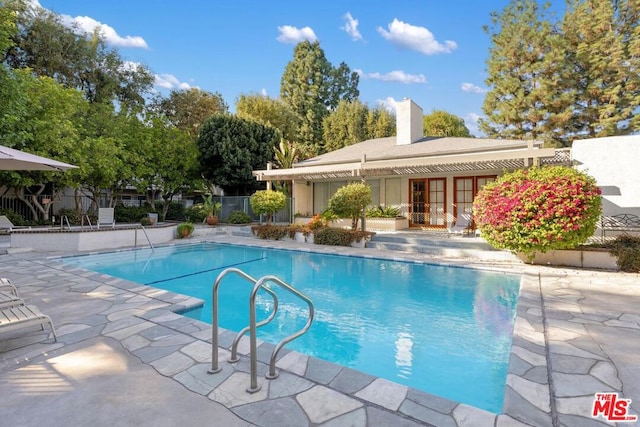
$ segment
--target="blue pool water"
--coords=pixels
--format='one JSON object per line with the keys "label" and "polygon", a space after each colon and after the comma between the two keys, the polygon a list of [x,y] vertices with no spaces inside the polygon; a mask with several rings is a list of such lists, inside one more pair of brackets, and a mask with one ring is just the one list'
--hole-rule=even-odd
{"label": "blue pool water", "polygon": [[[127,251],[68,258],[63,262],[94,271],[207,300],[200,319],[211,322],[211,288],[218,274],[228,266],[236,266],[256,279],[272,273],[294,286],[313,300],[317,312],[312,327],[305,335],[288,344],[288,348],[434,394],[469,404],[497,413],[501,412],[512,337],[512,328],[519,289],[519,276],[424,264],[218,244],[201,244],[156,248],[155,253],[148,250]],[[248,301],[252,285],[233,274],[223,280],[220,287],[220,326],[237,332],[248,324]],[[305,324],[307,313],[306,304],[285,292],[279,292],[279,314],[271,324],[258,330],[258,337],[274,344]],[[265,318],[272,307],[272,298],[262,291],[258,295],[258,320]]]}

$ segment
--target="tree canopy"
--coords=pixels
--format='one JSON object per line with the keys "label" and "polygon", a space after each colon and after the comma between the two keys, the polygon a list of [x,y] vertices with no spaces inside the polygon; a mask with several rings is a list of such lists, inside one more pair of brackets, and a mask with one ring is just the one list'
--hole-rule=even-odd
{"label": "tree canopy", "polygon": [[370,139],[391,136],[395,134],[395,117],[386,110],[380,107],[371,109],[366,105],[357,100],[351,101],[342,100],[338,104],[337,108],[328,115],[323,121],[323,130],[324,148],[327,152],[335,150]]}
{"label": "tree canopy", "polygon": [[185,90],[172,90],[167,97],[157,96],[152,104],[151,108],[160,112],[176,127],[183,130],[195,138],[198,136],[199,129],[206,119],[214,115],[228,112],[228,106],[225,102],[221,94],[209,92],[196,88],[192,88]]}
{"label": "tree canopy", "polygon": [[550,11],[549,5],[539,6],[537,0],[512,0],[500,13],[494,12],[491,19],[492,25],[485,28],[492,40],[487,63],[488,78],[486,82],[491,88],[484,101],[483,110],[486,118],[480,121],[480,127],[488,136],[522,139],[526,138],[541,139],[549,145],[567,146],[575,139],[627,134],[637,130],[639,122],[637,107],[640,103],[640,47],[639,36],[640,4],[635,0],[568,0],[564,16],[558,20]]}
{"label": "tree canopy", "polygon": [[88,36],[77,27],[70,28],[63,24],[61,16],[37,6],[33,7],[22,1],[13,1],[4,6],[15,12],[18,19],[18,30],[13,37],[14,44],[4,54],[4,60],[13,69],[27,68],[39,76],[49,76],[67,88],[76,88],[82,91],[90,102],[116,101],[121,108],[139,112],[145,106],[145,95],[149,93],[154,79],[150,71],[140,64],[124,61],[117,50],[109,48],[99,30]]}
{"label": "tree canopy", "polygon": [[458,137],[470,137],[472,136],[469,130],[466,126],[463,119],[451,113],[441,110],[433,110],[431,113],[423,116],[423,121],[424,135],[429,136]]}
{"label": "tree canopy", "polygon": [[264,125],[271,126],[280,131],[281,135],[286,141],[295,142],[298,135],[299,119],[287,104],[278,99],[258,94],[241,94],[236,101],[236,115],[241,118],[249,120],[253,120]]}
{"label": "tree canopy", "polygon": [[224,189],[227,195],[247,195],[263,187],[264,183],[259,183],[252,175],[252,170],[265,169],[268,162],[272,161],[274,154],[274,148],[279,141],[278,133],[274,128],[231,115],[216,115],[206,120],[201,129],[197,142],[200,170],[204,178]]}
{"label": "tree canopy", "polygon": [[325,117],[338,106],[340,100],[354,100],[358,98],[359,94],[358,88],[359,78],[358,74],[350,71],[349,67],[343,62],[335,69],[327,59],[318,41],[314,42],[304,41],[295,46],[293,58],[286,66],[282,76],[280,94],[281,98],[291,109],[300,122],[298,134],[296,139],[305,154],[314,155],[326,152],[322,138],[322,124]]}

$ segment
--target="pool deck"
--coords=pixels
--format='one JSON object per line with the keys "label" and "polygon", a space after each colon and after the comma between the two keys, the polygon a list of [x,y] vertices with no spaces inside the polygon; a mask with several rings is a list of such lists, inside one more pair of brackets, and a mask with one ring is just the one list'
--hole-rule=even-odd
{"label": "pool deck", "polygon": [[0,277],[7,277],[18,287],[21,297],[53,318],[59,338],[57,342],[39,328],[0,334],[0,416],[14,425],[116,426],[120,425],[329,426],[584,426],[615,425],[591,416],[595,392],[619,392],[620,398],[631,399],[629,415],[640,415],[640,274],[541,267],[512,262],[488,262],[381,250],[314,246],[289,242],[267,241],[227,235],[210,235],[209,241],[347,254],[445,264],[521,274],[522,278],[503,413],[498,415],[284,349],[278,361],[280,376],[274,380],[264,379],[272,346],[263,342],[258,348],[260,391],[252,395],[245,392],[250,380],[246,338],[240,345],[241,361],[234,365],[225,362],[234,334],[225,330],[219,334],[221,374],[208,375],[211,359],[211,325],[179,315],[175,311],[199,304],[199,300],[65,265],[55,258],[66,254],[54,252],[29,252],[0,255]]}

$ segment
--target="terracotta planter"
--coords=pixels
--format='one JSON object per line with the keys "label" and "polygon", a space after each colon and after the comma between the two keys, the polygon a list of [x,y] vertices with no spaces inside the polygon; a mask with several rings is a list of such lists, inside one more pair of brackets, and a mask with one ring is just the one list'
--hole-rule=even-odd
{"label": "terracotta planter", "polygon": [[213,226],[217,225],[218,221],[218,216],[216,215],[211,215],[206,217],[206,223],[211,226]]}

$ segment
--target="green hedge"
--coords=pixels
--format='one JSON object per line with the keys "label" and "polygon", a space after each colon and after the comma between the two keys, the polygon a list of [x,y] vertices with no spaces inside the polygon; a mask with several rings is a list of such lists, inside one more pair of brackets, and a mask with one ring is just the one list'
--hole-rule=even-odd
{"label": "green hedge", "polygon": [[617,237],[615,241],[611,245],[611,254],[618,257],[616,262],[621,271],[628,272],[640,272],[640,237],[626,235],[622,235]]}

